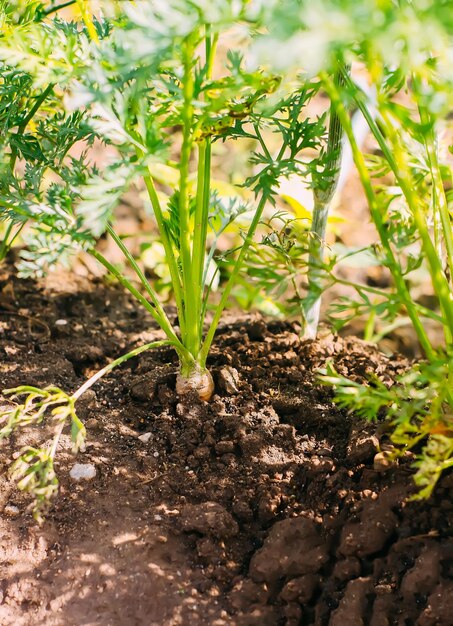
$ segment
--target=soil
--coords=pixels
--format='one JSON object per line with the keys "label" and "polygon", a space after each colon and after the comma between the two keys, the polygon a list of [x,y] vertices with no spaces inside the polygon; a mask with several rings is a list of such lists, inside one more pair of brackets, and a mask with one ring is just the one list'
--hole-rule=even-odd
{"label": "soil", "polygon": [[[407,367],[404,358],[383,356],[373,344],[326,334],[316,342],[301,342],[296,324],[229,315],[219,330],[209,363],[216,383],[216,394],[209,405],[190,398],[183,403],[175,394],[176,358],[171,349],[162,348],[129,361],[96,384],[79,403],[79,414],[88,428],[87,450],[73,458],[68,435],[60,444],[58,469],[61,489],[41,528],[27,510],[28,499],[8,480],[5,471],[18,448],[50,436],[45,426],[21,432],[0,446],[0,625],[5,626],[276,626],[280,625],[359,626],[453,626],[452,473],[444,475],[430,501],[416,502],[407,499],[414,491],[410,455],[390,467],[377,463],[376,452],[388,442],[385,425],[371,425],[346,414],[333,404],[331,390],[317,384],[317,371],[331,358],[340,372],[361,381],[372,371],[385,380]],[[25,383],[39,385],[55,384],[70,392],[112,358],[139,344],[163,336],[119,288],[97,281],[54,273],[44,284],[19,280],[5,268],[0,273],[0,376],[2,389]],[[96,469],[95,479],[75,484],[68,472],[75,463],[92,463]]]}

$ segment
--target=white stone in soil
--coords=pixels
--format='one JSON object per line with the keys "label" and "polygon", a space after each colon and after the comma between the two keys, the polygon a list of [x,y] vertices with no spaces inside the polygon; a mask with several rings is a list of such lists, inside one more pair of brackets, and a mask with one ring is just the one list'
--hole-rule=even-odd
{"label": "white stone in soil", "polygon": [[148,443],[151,437],[152,433],[150,432],[149,432],[138,436],[138,439],[144,443]]}
{"label": "white stone in soil", "polygon": [[79,482],[85,480],[92,480],[96,475],[96,467],[92,464],[81,464],[77,463],[71,468],[70,472],[70,476],[74,481]]}
{"label": "white stone in soil", "polygon": [[4,508],[3,513],[4,511],[4,514],[10,517],[15,517],[19,515],[20,511],[18,507],[14,505],[7,504]]}

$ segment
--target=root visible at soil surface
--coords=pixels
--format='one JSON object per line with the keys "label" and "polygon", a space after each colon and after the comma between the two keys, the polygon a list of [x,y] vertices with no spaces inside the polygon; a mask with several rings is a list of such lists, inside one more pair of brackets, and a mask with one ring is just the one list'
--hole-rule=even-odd
{"label": "root visible at soil surface", "polygon": [[185,376],[180,373],[177,374],[176,381],[176,391],[179,396],[183,398],[192,393],[195,392],[200,400],[205,401],[210,401],[215,390],[213,378],[208,370],[203,370],[199,368],[195,368],[193,372],[189,376]]}
{"label": "root visible at soil surface", "polygon": [[[79,414],[88,428],[87,449],[74,460],[68,435],[62,439],[57,468],[62,488],[42,528],[37,527],[26,510],[27,501],[1,473],[0,480],[0,625],[5,626],[277,626],[281,625],[360,626],[452,626],[453,609],[452,473],[445,475],[429,502],[407,502],[414,489],[409,456],[385,472],[374,470],[373,461],[378,445],[386,442],[386,430],[348,416],[332,404],[331,391],[316,384],[316,371],[332,358],[339,372],[361,381],[371,371],[385,380],[408,366],[404,359],[384,357],[371,344],[328,336],[317,342],[301,342],[296,325],[253,318],[228,318],[220,329],[208,364],[215,381],[215,395],[208,405],[193,397],[183,403],[175,391],[177,364],[173,351],[167,348],[143,354],[108,375],[79,402]],[[132,347],[163,336],[120,290],[105,288],[102,283],[52,278],[53,289],[13,278],[5,269],[0,276],[0,310],[19,313],[0,317],[0,376],[2,389],[24,383],[40,385],[57,384],[69,392],[110,359]],[[42,428],[18,434],[0,446],[2,469],[19,446],[45,440],[49,433]],[[97,476],[89,483],[72,483],[68,470],[76,463],[93,463]],[[26,316],[46,323],[51,337],[33,333]]]}

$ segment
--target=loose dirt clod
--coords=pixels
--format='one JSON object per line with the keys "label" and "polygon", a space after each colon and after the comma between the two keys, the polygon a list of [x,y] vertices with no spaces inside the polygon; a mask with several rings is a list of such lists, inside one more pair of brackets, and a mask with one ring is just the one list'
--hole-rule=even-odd
{"label": "loose dirt clod", "polygon": [[204,535],[213,536],[217,538],[227,538],[235,536],[238,532],[238,524],[227,510],[219,504],[214,502],[206,502],[199,505],[186,505],[181,513],[180,525],[183,530],[187,532],[194,531]]}
{"label": "loose dirt clod", "polygon": [[366,626],[366,610],[368,603],[368,598],[372,591],[372,581],[370,577],[358,578],[350,581],[347,585],[342,599],[338,608],[333,613],[328,626],[343,626],[346,624],[349,626]]}
{"label": "loose dirt clod", "polygon": [[316,574],[328,559],[327,547],[325,541],[321,536],[315,523],[309,519],[298,517],[277,522],[272,528],[262,548],[254,555],[250,564],[249,573],[252,579],[257,582],[273,583],[282,578],[287,577],[292,578],[306,574]]}
{"label": "loose dirt clod", "polygon": [[218,379],[219,387],[228,394],[235,394],[239,393],[239,388],[238,388],[240,380],[238,371],[234,367],[226,366],[221,368],[218,375]]}
{"label": "loose dirt clod", "polygon": [[369,461],[374,455],[379,444],[379,440],[375,432],[375,427],[362,421],[359,422],[352,425],[347,446],[347,452],[349,460],[355,463],[363,463]]}

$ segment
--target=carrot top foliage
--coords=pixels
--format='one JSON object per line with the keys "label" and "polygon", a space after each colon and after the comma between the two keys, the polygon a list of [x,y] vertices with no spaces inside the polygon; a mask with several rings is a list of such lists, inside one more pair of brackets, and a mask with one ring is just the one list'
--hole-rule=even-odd
{"label": "carrot top foliage", "polygon": [[[418,452],[416,480],[421,496],[429,495],[442,471],[453,466],[453,399],[451,388],[453,369],[453,271],[451,123],[450,114],[453,103],[453,17],[450,1],[398,0],[354,2],[346,0],[323,0],[315,5],[304,1],[290,0],[284,3],[272,2],[266,4],[268,31],[257,43],[258,53],[269,69],[290,72],[299,67],[302,57],[309,73],[318,76],[341,124],[363,187],[379,241],[368,250],[377,263],[386,268],[393,282],[388,291],[364,285],[355,285],[358,299],[336,302],[336,310],[340,317],[362,314],[368,317],[367,332],[372,338],[374,322],[382,317],[389,329],[406,320],[414,329],[426,361],[416,364],[389,389],[373,378],[368,385],[360,385],[337,374],[331,365],[325,374],[324,381],[335,386],[339,403],[373,420],[385,413],[394,425],[393,438],[399,452],[412,447]],[[357,141],[350,115],[351,108],[358,109],[374,142],[374,154],[363,154]],[[417,284],[421,273],[428,277],[436,305],[431,308],[424,305],[417,294]],[[439,329],[443,335],[443,344],[434,344],[428,326]],[[326,283],[335,281],[331,264],[326,262],[324,268]],[[341,81],[332,80],[332,71],[341,75]]]}
{"label": "carrot top foliage", "polygon": [[[205,365],[222,313],[248,259],[263,280],[279,281],[271,260],[282,258],[293,279],[302,264],[307,270],[308,294],[298,305],[310,336],[316,335],[320,297],[326,286],[340,280],[323,244],[329,208],[340,175],[342,147],[349,144],[380,241],[367,251],[393,278],[390,291],[355,285],[357,300],[336,302],[339,318],[361,312],[369,317],[368,333],[373,334],[373,322],[381,315],[390,326],[403,316],[413,326],[426,359],[387,390],[378,383],[355,385],[329,368],[323,380],[336,386],[338,401],[372,419],[386,410],[394,425],[397,450],[415,446],[420,453],[416,480],[428,496],[441,472],[453,464],[451,379],[453,375],[453,242],[450,205],[451,165],[438,143],[442,130],[448,132],[452,96],[453,18],[449,0],[432,3],[421,0],[323,0],[315,3],[304,0],[129,1],[103,0],[95,12],[87,0],[56,3],[25,0],[13,3],[0,0],[0,130],[0,217],[6,224],[0,260],[24,226],[26,246],[20,264],[21,275],[42,275],[59,260],[69,260],[80,249],[90,254],[135,297],[165,333],[165,341],[138,347],[119,357],[71,395],[54,387],[43,390],[23,386],[9,392],[26,399],[0,414],[1,436],[47,417],[55,423],[55,438],[49,448],[24,451],[16,465],[16,476],[38,501],[37,514],[57,488],[52,464],[63,428],[70,422],[75,449],[83,445],[84,429],[75,412],[75,402],[100,376],[129,358],[158,345],[171,345],[179,356],[178,394],[194,391],[205,401],[213,394],[213,380]],[[124,193],[134,185],[144,189],[162,244],[177,310],[177,321],[170,320],[160,295],[116,230],[114,211]],[[253,239],[267,207],[274,206],[281,180],[292,175],[301,176],[313,190],[315,205],[310,236],[294,247],[286,236],[286,226],[263,240],[271,252],[270,263]],[[224,194],[212,176],[212,156],[217,142],[243,143],[250,154],[250,170],[237,187]],[[228,253],[228,277],[218,298],[212,303],[211,295],[223,263],[216,246],[225,229],[235,227],[240,244]],[[411,284],[422,267],[429,275],[437,306],[429,310],[416,296]],[[101,235],[109,236],[122,253],[136,280],[102,255],[96,244]],[[351,119],[353,109],[365,120],[377,150],[366,156],[358,144]],[[326,116],[309,118],[306,107],[320,89],[330,100],[330,126],[326,130]],[[442,327],[445,345],[435,347],[426,329],[427,320]],[[92,145],[108,146],[111,157],[103,166],[92,162]],[[238,218],[248,220],[245,232],[238,226]]]}
{"label": "carrot top foliage", "polygon": [[[41,3],[27,2],[17,11],[2,10],[8,36],[0,38],[0,60],[3,70],[9,135],[2,149],[3,169],[0,215],[11,224],[31,223],[26,247],[20,267],[23,275],[44,273],[57,259],[82,249],[92,255],[148,310],[178,354],[181,366],[176,389],[182,395],[194,389],[204,401],[211,397],[214,383],[205,363],[221,316],[248,252],[265,207],[273,204],[280,178],[296,173],[306,177],[316,164],[301,157],[304,149],[317,149],[326,130],[320,119],[306,120],[305,107],[316,92],[316,85],[286,83],[278,73],[264,71],[245,62],[243,57],[260,25],[260,12],[247,2],[229,1],[198,3],[176,0],[165,3],[148,1],[139,3],[103,1],[101,14],[91,15],[86,2],[77,2],[79,20],[67,21],[52,4],[47,10]],[[124,192],[134,184],[143,185],[163,244],[178,313],[177,325],[169,319],[161,299],[120,236],[115,232],[114,210]],[[211,177],[212,145],[219,141],[244,141],[255,146],[251,159],[254,171],[241,182],[249,189],[248,202],[240,188],[229,198],[223,200]],[[221,232],[246,213],[249,221],[239,248],[229,254],[232,261],[229,278],[207,324],[208,301],[218,269],[214,250]],[[17,427],[30,420],[30,411],[39,405],[39,420],[49,411],[57,422],[56,439],[61,435],[61,410],[75,399],[55,390],[37,400],[38,391],[30,390],[22,408],[3,414],[4,421]],[[96,239],[104,233],[111,237],[135,274],[140,288],[97,250]],[[114,155],[103,167],[91,164],[89,147],[96,141],[109,146]],[[5,91],[21,79],[28,95],[15,110]],[[224,53],[218,44],[224,34],[235,28],[241,45]],[[22,475],[37,474],[30,454],[21,466]],[[53,445],[46,458],[48,476],[57,446]],[[25,483],[36,496],[36,480]],[[74,411],[62,411],[74,423]],[[117,359],[117,364],[133,355],[134,351]],[[25,386],[16,393],[27,393]]]}

